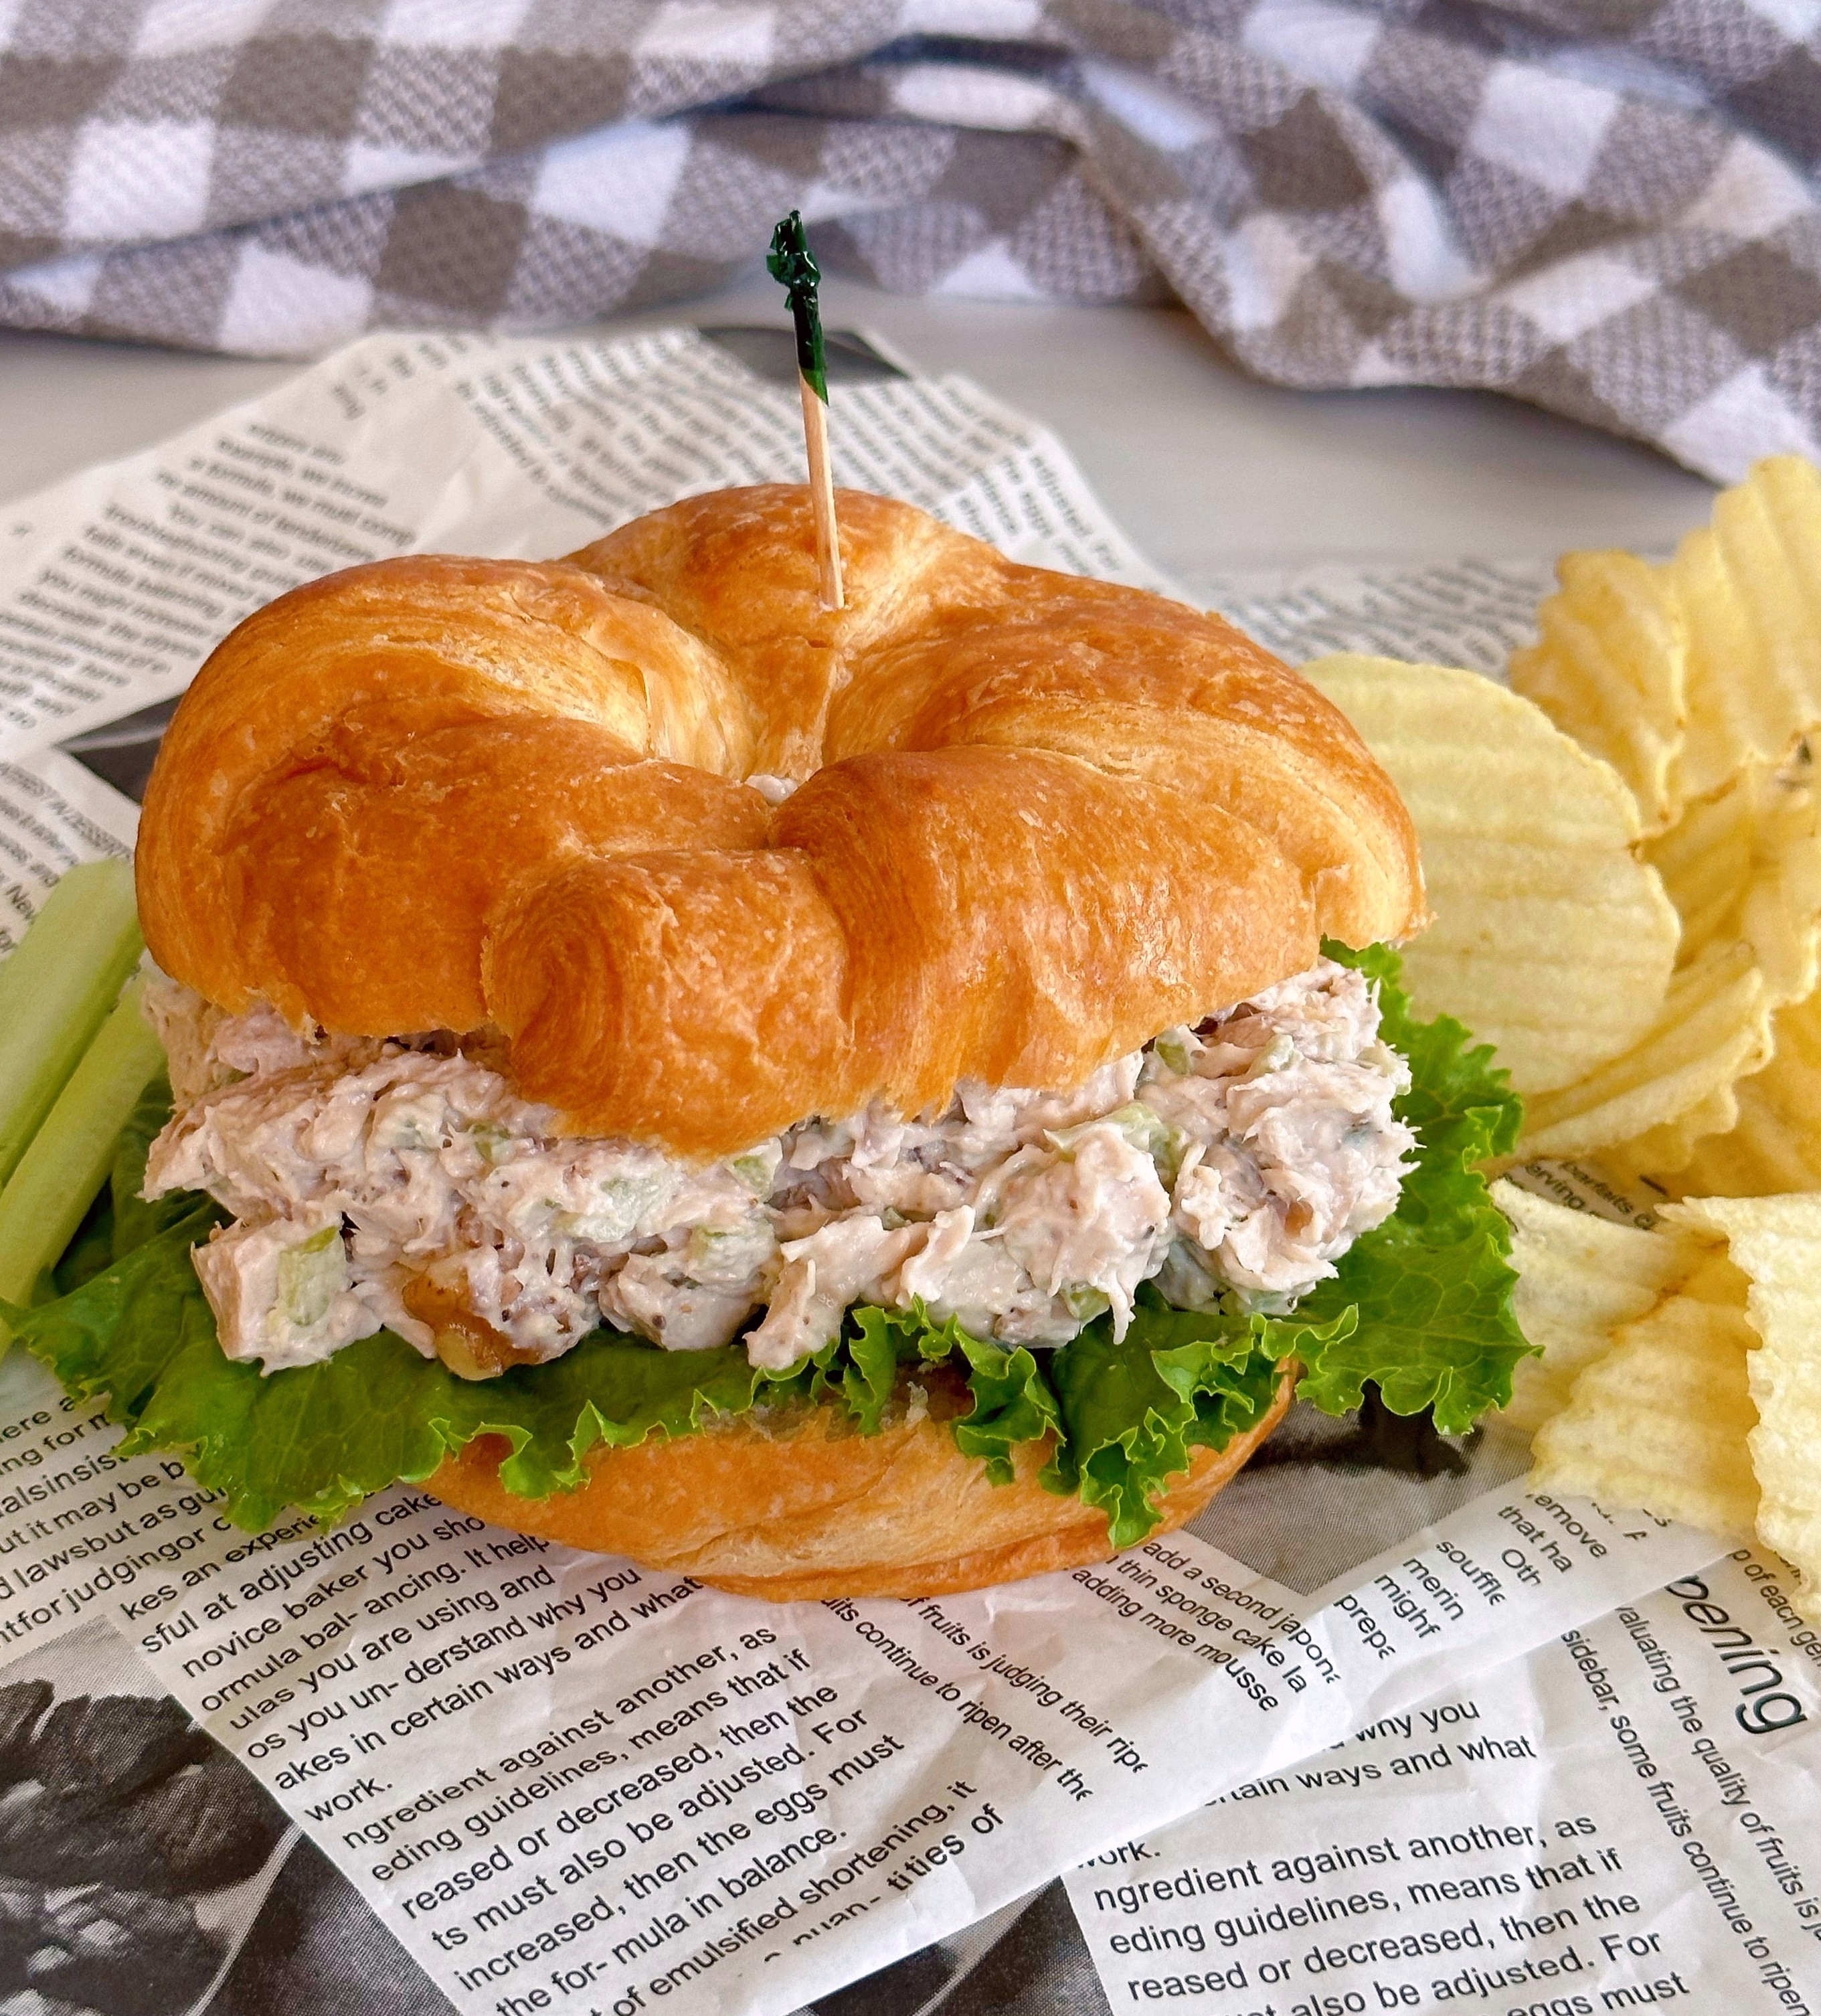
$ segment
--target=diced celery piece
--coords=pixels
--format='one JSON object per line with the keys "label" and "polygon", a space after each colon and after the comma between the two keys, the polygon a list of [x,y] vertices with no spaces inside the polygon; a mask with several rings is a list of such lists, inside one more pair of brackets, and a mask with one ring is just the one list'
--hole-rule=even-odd
{"label": "diced celery piece", "polygon": [[1164,1121],[1151,1107],[1135,1101],[1091,1120],[1052,1132],[1048,1139],[1070,1160],[1081,1139],[1093,1128],[1112,1125],[1134,1149],[1151,1156],[1165,1187],[1175,1186],[1190,1139],[1183,1131]]}
{"label": "diced celery piece", "polygon": [[683,1253],[686,1278],[710,1287],[733,1287],[742,1284],[761,1265],[774,1248],[768,1223],[757,1215],[732,1226],[699,1225],[691,1229]]}
{"label": "diced celery piece", "polygon": [[396,1091],[383,1100],[376,1109],[369,1136],[374,1147],[396,1151],[434,1150],[441,1147],[447,1111],[447,1101],[435,1088],[424,1088],[415,1093]]}
{"label": "diced celery piece", "polygon": [[506,1128],[495,1120],[480,1119],[471,1121],[465,1130],[466,1137],[484,1161],[490,1166],[497,1166],[509,1155],[514,1138]]}
{"label": "diced celery piece", "polygon": [[769,1195],[783,1157],[782,1145],[774,1139],[729,1160],[727,1167],[741,1183],[761,1198]]}
{"label": "diced celery piece", "polygon": [[49,895],[18,947],[0,966],[0,1186],[6,1183],[116,1002],[144,948],[136,915],[132,871],[124,861],[110,859],[77,866],[67,872]]}
{"label": "diced celery piece", "polygon": [[555,1220],[556,1229],[570,1237],[605,1246],[632,1237],[642,1219],[667,1198],[678,1185],[673,1172],[661,1169],[655,1173],[605,1179],[598,1184],[592,1207],[582,1211],[560,1211]]}
{"label": "diced celery piece", "polygon": [[1249,1081],[1277,1072],[1297,1060],[1298,1053],[1294,1039],[1287,1031],[1278,1031],[1267,1046],[1250,1064],[1243,1075]]}
{"label": "diced celery piece", "polygon": [[132,980],[72,1073],[0,1195],[0,1301],[28,1305],[41,1275],[62,1255],[111,1169],[117,1139],[146,1087],[164,1067],[163,1052],[141,1009],[142,981]]}
{"label": "diced celery piece", "polygon": [[1185,1038],[1186,1031],[1180,1028],[1173,1028],[1161,1033],[1154,1039],[1151,1047],[1157,1060],[1172,1074],[1181,1076],[1190,1075],[1192,1060]]}
{"label": "diced celery piece", "polygon": [[1110,1125],[1116,1129],[1131,1146],[1142,1152],[1157,1155],[1168,1147],[1173,1131],[1153,1109],[1135,1101],[1096,1118],[1050,1132],[1049,1138],[1058,1148],[1068,1154],[1092,1129]]}
{"label": "diced celery piece", "polygon": [[308,1330],[322,1321],[349,1281],[346,1255],[339,1223],[326,1226],[280,1255],[276,1265],[279,1312],[296,1328]]}

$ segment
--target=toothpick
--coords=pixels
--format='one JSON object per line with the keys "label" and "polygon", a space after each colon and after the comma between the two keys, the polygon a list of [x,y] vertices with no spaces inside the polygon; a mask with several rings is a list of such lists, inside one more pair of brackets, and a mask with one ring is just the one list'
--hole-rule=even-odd
{"label": "toothpick", "polygon": [[826,395],[818,394],[808,378],[800,374],[799,380],[810,481],[811,501],[815,528],[820,599],[826,608],[839,610],[845,605],[832,473],[829,455]]}
{"label": "toothpick", "polygon": [[819,272],[809,249],[800,213],[794,211],[776,226],[767,261],[768,271],[785,286],[795,326],[801,396],[816,540],[820,598],[824,607],[837,610],[845,606],[827,430],[827,391],[824,342],[817,298]]}

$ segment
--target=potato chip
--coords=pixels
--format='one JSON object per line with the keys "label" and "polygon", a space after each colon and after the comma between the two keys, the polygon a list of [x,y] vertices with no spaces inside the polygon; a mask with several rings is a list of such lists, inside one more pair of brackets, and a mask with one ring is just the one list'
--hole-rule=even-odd
{"label": "potato chip", "polygon": [[1821,472],[1798,456],[1762,460],[1744,482],[1717,499],[1711,524],[1691,532],[1663,568],[1618,551],[1568,553],[1558,564],[1559,592],[1540,607],[1538,643],[1513,656],[1510,682],[1585,747],[1610,761],[1635,791],[1646,833],[1666,830],[1688,799],[1716,791],[1749,764],[1780,766],[1799,736],[1821,721]]}
{"label": "potato chip", "polygon": [[1667,1187],[1682,1194],[1758,1197],[1821,1190],[1821,998],[1812,998],[1780,1012],[1774,1019],[1775,1054],[1767,1067],[1736,1087],[1736,1121],[1729,1131],[1701,1140],[1683,1168],[1662,1179]]}
{"label": "potato chip", "polygon": [[1639,832],[1634,801],[1618,776],[1561,734],[1531,704],[1472,672],[1341,654],[1305,665],[1304,672],[1347,713],[1399,787],[1417,827],[1434,923],[1403,952],[1405,983],[1420,1013],[1449,1013],[1495,1048],[1516,1088],[1526,1094],[1564,1086],[1631,1049],[1650,1029],[1664,1001],[1678,944],[1679,922],[1657,875],[1636,858]]}
{"label": "potato chip", "polygon": [[1767,986],[1747,944],[1736,941],[1711,949],[1672,978],[1664,1005],[1652,1028],[1633,1049],[1576,1083],[1528,1100],[1521,1154],[1535,1158],[1565,1157],[1628,1147],[1623,1160],[1639,1168],[1669,1169],[1688,1161],[1700,1135],[1730,1126],[1737,1115],[1736,1081],[1764,1067],[1772,1055],[1772,1012]]}
{"label": "potato chip", "polygon": [[1600,1152],[1600,1161],[1610,1175],[1623,1183],[1646,1183],[1667,1196],[1683,1194],[1689,1187],[1675,1174],[1689,1166],[1704,1140],[1722,1138],[1736,1125],[1742,1080],[1720,1084],[1677,1119],[1661,1123],[1630,1141]]}
{"label": "potato chip", "polygon": [[[1763,977],[1763,1006],[1776,1010],[1812,993],[1821,966],[1821,811],[1804,743],[1801,756],[1777,771],[1754,762],[1713,794],[1689,802],[1675,826],[1649,845],[1646,856],[1660,870],[1684,922],[1679,966],[1692,968],[1748,956]],[[1772,1059],[1781,1019],[1772,1016],[1767,1046],[1741,1046],[1737,1077],[1716,1079],[1698,1102],[1603,1154],[1615,1170],[1683,1191],[1731,1186],[1682,1177],[1706,1144],[1729,1136],[1752,1102],[1746,1089]],[[1808,1186],[1774,1181],[1757,1186],[1762,1190]]]}
{"label": "potato chip", "polygon": [[1812,1622],[1821,1621],[1821,1196],[1789,1196],[1748,1199],[1709,1198],[1666,1208],[1664,1217],[1679,1226],[1725,1237],[1729,1262],[1747,1280],[1745,1314],[1761,1344],[1747,1359],[1747,1385],[1758,1418],[1747,1438],[1759,1496],[1755,1536],[1791,1564],[1801,1579],[1795,1607]]}
{"label": "potato chip", "polygon": [[1686,626],[1686,727],[1672,779],[1672,794],[1688,798],[1713,791],[1752,762],[1775,768],[1784,761],[1797,739],[1821,721],[1821,472],[1798,456],[1780,456],[1758,462],[1744,483],[1720,494],[1711,524],[1686,536],[1666,572]]}
{"label": "potato chip", "polygon": [[[1821,1622],[1821,1195],[1708,1198],[1665,1206],[1659,1239],[1690,1270],[1643,1316],[1616,1327],[1608,1349],[1589,1354],[1561,1410],[1537,1428],[1531,1489],[1582,1493],[1691,1523],[1732,1539],[1761,1542],[1793,1565],[1800,1582],[1794,1607],[1811,1622]],[[1570,1332],[1596,1287],[1562,1289],[1558,1275],[1573,1281],[1585,1255],[1557,1263],[1574,1233],[1547,1216],[1562,1208],[1513,1195],[1502,1184],[1499,1202],[1514,1219],[1514,1258],[1522,1270],[1529,1255],[1539,1312],[1562,1312]],[[1610,1265],[1623,1265],[1626,1251],[1605,1240]]]}
{"label": "potato chip", "polygon": [[1492,1185],[1492,1196],[1513,1226],[1512,1264],[1520,1275],[1513,1304],[1523,1334],[1544,1354],[1520,1361],[1513,1373],[1513,1399],[1499,1418],[1524,1432],[1532,1432],[1564,1408],[1576,1377],[1610,1348],[1615,1330],[1643,1317],[1691,1273],[1700,1255],[1697,1244],[1682,1235],[1621,1225],[1548,1200],[1503,1179]]}
{"label": "potato chip", "polygon": [[1821,1147],[1808,1147],[1821,1103],[1821,1027],[1799,1010],[1821,979],[1821,809],[1808,731],[1821,728],[1821,472],[1797,457],[1769,459],[1716,500],[1711,525],[1690,535],[1665,568],[1615,554],[1568,556],[1559,571],[1564,589],[1539,613],[1540,643],[1513,661],[1513,679],[1594,751],[1612,757],[1641,796],[1649,840],[1644,859],[1659,869],[1684,926],[1676,974],[1663,1015],[1634,1053],[1532,1102],[1525,1148],[1533,1155],[1600,1154],[1621,1175],[1647,1175],[1670,1190],[1821,1188]]}
{"label": "potato chip", "polygon": [[1679,602],[1663,572],[1627,552],[1600,551],[1567,553],[1557,564],[1558,590],[1538,610],[1538,642],[1513,656],[1508,671],[1513,689],[1540,707],[1556,725],[1615,769],[1635,794],[1644,830],[1653,834],[1668,826],[1679,808],[1674,776],[1685,727],[1687,628]]}
{"label": "potato chip", "polygon": [[1747,1279],[1723,1251],[1702,1251],[1688,1280],[1642,1317],[1616,1329],[1610,1349],[1592,1361],[1575,1380],[1566,1407],[1536,1431],[1529,1489],[1587,1495],[1608,1505],[1634,1507],[1742,1542],[1755,1539],[1759,1495],[1747,1445],[1758,1417],[1749,1389],[1748,1362],[1759,1340],[1746,1317]]}
{"label": "potato chip", "polygon": [[1707,797],[1690,801],[1675,826],[1648,846],[1646,858],[1659,869],[1683,923],[1678,964],[1693,964],[1711,948],[1736,938],[1750,945],[1775,1006],[1805,999],[1814,990],[1821,967],[1821,800],[1814,787],[1813,766],[1805,740],[1789,762],[1777,769],[1752,762]]}

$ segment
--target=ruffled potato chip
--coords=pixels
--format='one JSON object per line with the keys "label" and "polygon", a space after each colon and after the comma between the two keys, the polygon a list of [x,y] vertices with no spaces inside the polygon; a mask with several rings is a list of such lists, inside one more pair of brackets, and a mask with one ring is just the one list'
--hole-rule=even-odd
{"label": "ruffled potato chip", "polygon": [[[1762,1006],[1748,1011],[1754,1026],[1772,1011],[1763,1042],[1738,1044],[1737,1075],[1715,1082],[1700,1100],[1630,1139],[1609,1145],[1604,1157],[1617,1170],[1683,1191],[1731,1189],[1731,1184],[1682,1176],[1705,1147],[1729,1139],[1756,1103],[1751,1090],[1785,1041],[1784,1018],[1773,1012],[1805,1001],[1815,989],[1821,963],[1821,812],[1805,741],[1800,758],[1775,771],[1754,763],[1711,794],[1689,802],[1675,826],[1650,845],[1646,856],[1661,871],[1684,924],[1678,967],[1690,970],[1749,957],[1762,980]],[[1759,1191],[1808,1186],[1779,1179],[1755,1185]]]}
{"label": "ruffled potato chip", "polygon": [[1666,831],[1690,801],[1719,790],[1747,766],[1781,767],[1800,736],[1821,722],[1821,472],[1801,457],[1779,455],[1758,463],[1746,480],[1717,498],[1711,524],[1688,535],[1668,564],[1659,568],[1624,552],[1570,553],[1558,564],[1559,591],[1538,609],[1538,642],[1513,656],[1510,682],[1588,749],[1609,761],[1634,790],[1646,833]]}
{"label": "ruffled potato chip", "polygon": [[[1690,534],[1665,567],[1610,553],[1567,556],[1560,571],[1563,590],[1539,611],[1540,643],[1512,660],[1512,679],[1594,751],[1612,757],[1640,795],[1650,838],[1644,858],[1658,869],[1683,924],[1675,977],[1664,1015],[1635,1053],[1533,1103],[1524,1147],[1533,1155],[1599,1154],[1625,1176],[1647,1176],[1668,1190],[1806,1187],[1821,1180],[1821,1150],[1805,1144],[1816,1105],[1802,1021],[1790,1017],[1821,979],[1821,808],[1808,731],[1821,723],[1821,473],[1797,457],[1769,459],[1716,500],[1711,524]],[[1780,1044],[1793,1053],[1787,1072],[1770,1061]]]}
{"label": "ruffled potato chip", "polygon": [[1665,571],[1686,628],[1686,725],[1675,770],[1674,790],[1685,799],[1711,793],[1751,765],[1780,767],[1799,737],[1821,722],[1821,472],[1799,456],[1778,456],[1756,463],[1745,482],[1721,493],[1711,524],[1687,535]]}
{"label": "ruffled potato chip", "polygon": [[1675,826],[1650,844],[1645,856],[1659,871],[1683,925],[1678,964],[1691,966],[1713,947],[1736,940],[1749,945],[1775,1007],[1802,1000],[1814,991],[1821,968],[1821,798],[1815,788],[1813,762],[1805,739],[1786,763],[1776,768],[1751,762],[1706,797],[1690,801]]}
{"label": "ruffled potato chip", "polygon": [[[1555,1320],[1584,1357],[1562,1407],[1535,1430],[1531,1489],[1581,1493],[1690,1523],[1731,1539],[1757,1542],[1777,1552],[1798,1573],[1795,1607],[1811,1622],[1821,1622],[1821,1195],[1698,1198],[1664,1207],[1661,1231],[1635,1236],[1661,1242],[1654,1257],[1666,1287],[1646,1314],[1615,1325],[1603,1352],[1590,1341],[1598,1327],[1597,1294],[1583,1255],[1572,1254],[1574,1233],[1546,1216],[1561,1208],[1509,1197],[1501,1186],[1500,1205],[1514,1215],[1514,1256],[1523,1280],[1527,1255],[1543,1330]],[[1608,1265],[1631,1267],[1631,1294],[1646,1292],[1637,1266],[1650,1253],[1596,1236]],[[1687,1269],[1685,1279],[1671,1279],[1670,1253]],[[1615,1305],[1626,1291],[1614,1287],[1605,1299]]]}
{"label": "ruffled potato chip", "polygon": [[1746,1199],[1708,1198],[1666,1208],[1664,1219],[1674,1225],[1725,1239],[1729,1261],[1747,1280],[1744,1312],[1759,1345],[1745,1359],[1748,1390],[1757,1417],[1747,1439],[1759,1500],[1755,1514],[1755,1536],[1794,1567],[1801,1581],[1794,1605],[1809,1621],[1821,1621],[1821,1197],[1803,1195]]}
{"label": "ruffled potato chip", "polygon": [[1638,1137],[1601,1152],[1598,1159],[1612,1175],[1628,1185],[1642,1182],[1667,1196],[1683,1194],[1689,1187],[1675,1174],[1690,1165],[1704,1141],[1723,1138],[1737,1123],[1743,1080],[1719,1083],[1694,1106],[1674,1120],[1659,1124]]}
{"label": "ruffled potato chip", "polygon": [[1631,1049],[1650,1031],[1666,998],[1680,927],[1657,874],[1636,858],[1640,833],[1632,796],[1609,765],[1586,754],[1528,701],[1472,672],[1345,654],[1318,660],[1302,669],[1348,715],[1398,784],[1417,826],[1434,923],[1403,952],[1405,981],[1421,1013],[1449,1013],[1494,1046],[1515,1088],[1527,1095],[1567,1085]]}
{"label": "ruffled potato chip", "polygon": [[1752,1197],[1821,1191],[1821,999],[1813,997],[1780,1012],[1774,1019],[1775,1053],[1768,1067],[1736,1087],[1736,1121],[1728,1132],[1710,1135],[1696,1146],[1686,1166],[1662,1179],[1669,1189],[1682,1194]]}
{"label": "ruffled potato chip", "polygon": [[1607,1158],[1629,1174],[1646,1175],[1671,1191],[1760,1195],[1821,1187],[1821,1025],[1808,1003],[1821,973],[1821,803],[1806,738],[1787,763],[1774,771],[1754,762],[1706,797],[1690,802],[1679,823],[1649,849],[1685,921],[1682,959],[1716,957],[1725,946],[1747,946],[1764,978],[1765,1001],[1774,1009],[1769,1061],[1731,1086],[1716,1089],[1697,1108],[1613,1150]]}
{"label": "ruffled potato chip", "polygon": [[1513,689],[1538,705],[1560,729],[1613,767],[1632,790],[1645,832],[1655,834],[1671,825],[1680,808],[1675,771],[1686,725],[1687,626],[1672,585],[1661,571],[1626,552],[1568,553],[1557,564],[1558,592],[1538,609],[1538,641],[1512,657],[1508,672]]}
{"label": "ruffled potato chip", "polygon": [[1519,1274],[1513,1306],[1524,1335],[1543,1355],[1521,1360],[1513,1370],[1513,1398],[1499,1418],[1521,1431],[1533,1432],[1566,1406],[1576,1377],[1610,1348],[1615,1330],[1643,1318],[1691,1273],[1700,1255],[1697,1244],[1670,1230],[1643,1230],[1562,1205],[1500,1179],[1492,1186],[1492,1196],[1513,1227],[1511,1263]]}
{"label": "ruffled potato chip", "polygon": [[1567,1405],[1535,1432],[1529,1489],[1554,1493],[1581,1493],[1610,1505],[1636,1507],[1744,1543],[1756,1539],[1759,1496],[1748,1445],[1758,1417],[1750,1390],[1748,1362],[1759,1341],[1746,1315],[1747,1279],[1722,1251],[1702,1251],[1688,1279],[1640,1318],[1615,1329],[1609,1350],[1592,1359],[1574,1381]]}
{"label": "ruffled potato chip", "polygon": [[[1821,725],[1821,471],[1794,457],[1761,463],[1661,570],[1613,555],[1569,556],[1560,594],[1544,607],[1540,643],[1513,662],[1513,681],[1633,783],[1653,836],[1646,848],[1682,920],[1678,967],[1657,1024],[1631,1053],[1531,1100],[1525,1148],[1535,1155],[1588,1154],[1684,1193],[1652,1235],[1563,1225],[1539,1200],[1499,1197],[1513,1222],[1520,1315],[1546,1348],[1541,1365],[1520,1369],[1517,1409],[1560,1409],[1535,1427],[1536,1489],[1579,1491],[1774,1547],[1798,1572],[1798,1608],[1821,1622],[1821,811],[1813,779],[1814,733]],[[1654,1280],[1662,1284],[1652,1306],[1632,1313]]]}
{"label": "ruffled potato chip", "polygon": [[1664,1004],[1649,1032],[1631,1050],[1572,1085],[1528,1100],[1520,1153],[1534,1158],[1564,1158],[1614,1150],[1628,1168],[1655,1172],[1686,1165],[1702,1136],[1731,1127],[1737,1116],[1736,1083],[1768,1064],[1772,1051],[1771,999],[1749,945],[1734,941],[1714,948],[1672,979]]}

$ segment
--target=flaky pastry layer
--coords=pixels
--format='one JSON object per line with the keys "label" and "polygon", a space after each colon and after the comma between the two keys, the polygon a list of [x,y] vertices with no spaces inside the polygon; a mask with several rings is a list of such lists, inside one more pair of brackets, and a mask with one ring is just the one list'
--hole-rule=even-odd
{"label": "flaky pastry layer", "polygon": [[[165,970],[230,1011],[265,998],[293,1022],[358,1035],[495,1025],[508,1035],[518,1089],[560,1110],[573,1132],[651,1141],[692,1157],[728,1154],[815,1113],[848,1114],[876,1096],[906,1113],[941,1105],[963,1075],[996,1085],[1069,1086],[1156,1034],[1308,968],[1326,933],[1356,945],[1408,934],[1425,915],[1413,829],[1395,789],[1341,715],[1308,684],[1221,619],[1143,592],[1017,565],[908,506],[848,491],[838,497],[848,607],[820,607],[807,493],[775,485],[711,493],[652,514],[560,562],[410,557],[353,569],[290,592],[239,625],[203,667],[166,734],[139,827],[139,898],[149,945]],[[775,808],[744,777],[789,778],[801,787]]]}

